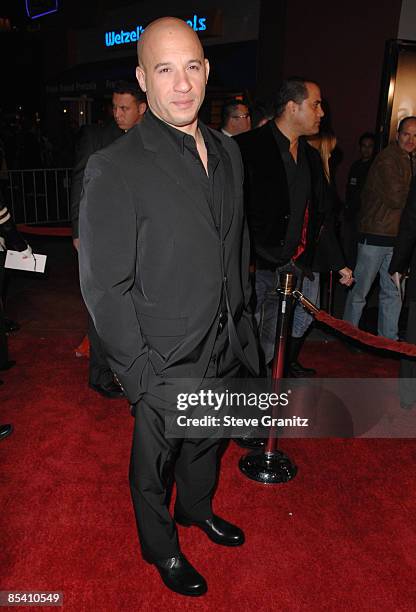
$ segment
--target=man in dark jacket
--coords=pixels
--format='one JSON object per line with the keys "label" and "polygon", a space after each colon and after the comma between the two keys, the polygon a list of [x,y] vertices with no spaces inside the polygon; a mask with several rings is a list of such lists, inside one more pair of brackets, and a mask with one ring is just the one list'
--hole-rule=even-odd
{"label": "man in dark jacket", "polygon": [[[260,128],[235,137],[241,149],[245,170],[244,192],[256,273],[256,317],[259,324],[260,338],[266,366],[273,360],[278,307],[274,291],[280,272],[293,272],[300,284],[305,270],[310,268],[319,236],[321,254],[330,269],[340,270],[342,284],[350,285],[352,281],[351,271],[345,267],[343,256],[331,226],[332,212],[327,205],[326,183],[319,153],[308,144],[305,137],[318,133],[323,114],[320,89],[316,83],[300,78],[294,78],[284,81],[277,95],[275,119]],[[289,362],[295,363],[304,338],[291,338]]]}
{"label": "man in dark jacket", "polygon": [[[147,93],[149,108],[142,123],[105,150],[92,155],[86,168],[80,218],[80,275],[82,292],[110,363],[136,410],[130,472],[130,485],[143,556],[156,567],[167,587],[190,597],[206,593],[206,580],[192,567],[179,548],[176,523],[201,529],[212,542],[225,546],[240,546],[245,542],[242,530],[213,513],[212,502],[217,475],[219,438],[206,439],[189,430],[175,438],[165,434],[166,419],[177,416],[178,393],[183,394],[185,378],[194,390],[214,377],[224,381],[237,373],[242,364],[256,374],[258,363],[257,345],[250,312],[249,250],[242,200],[242,162],[236,142],[198,121],[198,112],[203,101],[209,66],[196,33],[182,20],[164,17],[148,25],[140,38],[137,76],[141,87]],[[177,492],[174,517],[169,513],[167,493],[173,466]]]}
{"label": "man in dark jacket", "polygon": [[364,187],[368,173],[374,158],[375,136],[369,132],[364,132],[359,139],[359,146],[360,158],[353,162],[349,171],[346,190],[346,199],[342,217],[342,244],[347,263],[349,267],[354,268],[356,263],[358,238],[358,218],[361,206],[361,193]]}
{"label": "man in dark jacket", "polygon": [[362,204],[359,219],[359,238],[357,262],[354,272],[356,282],[347,298],[343,319],[358,327],[367,296],[378,273],[380,277],[380,285],[378,319],[378,334],[394,340],[398,339],[398,323],[402,304],[399,292],[392,282],[388,272],[398,231],[402,211],[405,205],[415,167],[416,135],[416,117],[409,117],[402,120],[398,126],[397,141],[391,143],[378,154],[371,167],[361,197]]}
{"label": "man in dark jacket", "polygon": [[[89,158],[95,152],[106,147],[125,134],[135,125],[141,122],[147,107],[145,95],[134,83],[119,82],[113,93],[112,99],[113,111],[113,120],[105,126],[89,125],[82,128],[77,148],[76,157],[73,173],[71,191],[71,216],[73,240],[74,246],[78,251],[79,245],[79,238],[78,219],[84,171]],[[123,393],[118,384],[114,379],[112,371],[109,367],[91,318],[88,316],[88,333],[90,344],[89,375],[89,386],[95,391],[108,398],[116,398],[123,397]]]}

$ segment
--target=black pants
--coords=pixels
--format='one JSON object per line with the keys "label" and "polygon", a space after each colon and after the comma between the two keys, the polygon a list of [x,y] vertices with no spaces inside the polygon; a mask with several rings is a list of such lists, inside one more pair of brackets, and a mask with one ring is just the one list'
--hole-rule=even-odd
{"label": "black pants", "polygon": [[3,289],[5,273],[4,262],[5,264],[5,253],[0,251],[0,367],[5,364],[8,360],[8,348],[6,332],[4,312],[2,298]]}
{"label": "black pants", "polygon": [[93,322],[89,314],[88,315],[88,334],[90,345],[89,370],[89,383],[95,385],[101,385],[109,383],[113,378],[113,374],[109,366],[102,348],[100,339],[99,338]]}
{"label": "black pants", "polygon": [[[176,527],[168,509],[169,484],[174,476],[177,492],[175,509],[182,515],[192,520],[201,521],[212,518],[212,508],[211,503],[217,479],[218,453],[222,439],[177,439],[164,437],[166,411],[141,401],[137,404],[130,467],[130,487],[143,556],[149,563],[175,556],[180,552]],[[229,346],[224,346],[222,338],[217,338],[206,379],[224,375],[220,365],[222,355],[229,350]],[[237,374],[239,367],[233,358],[233,367],[227,366],[227,376],[233,376]]]}
{"label": "black pants", "polygon": [[[416,403],[416,358],[402,357],[400,361],[399,378],[399,390],[400,400],[402,404],[409,405]],[[409,305],[407,325],[405,338],[406,342],[416,344],[416,301],[410,299]]]}

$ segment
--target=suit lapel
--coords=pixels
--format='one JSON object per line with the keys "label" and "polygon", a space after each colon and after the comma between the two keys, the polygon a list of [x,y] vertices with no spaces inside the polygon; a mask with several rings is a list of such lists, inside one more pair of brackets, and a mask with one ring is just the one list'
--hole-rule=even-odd
{"label": "suit lapel", "polygon": [[222,143],[217,133],[210,129],[210,132],[215,141],[222,165],[222,170],[224,179],[223,182],[224,185],[222,197],[220,216],[221,229],[222,237],[225,238],[231,226],[234,213],[235,199],[235,187],[234,174],[231,160],[229,155]]}

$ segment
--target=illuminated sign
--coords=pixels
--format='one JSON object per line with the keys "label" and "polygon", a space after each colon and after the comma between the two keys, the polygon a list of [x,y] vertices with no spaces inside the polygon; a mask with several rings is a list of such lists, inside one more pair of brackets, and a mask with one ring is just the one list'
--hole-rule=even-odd
{"label": "illuminated sign", "polygon": [[[144,26],[139,25],[131,30],[109,31],[105,33],[105,44],[107,47],[111,47],[115,45],[122,45],[137,42],[144,30]],[[199,17],[195,13],[192,18],[185,20],[192,29],[197,32],[205,31],[207,28],[207,17]]]}
{"label": "illuminated sign", "polygon": [[27,16],[31,19],[36,19],[44,16],[58,11],[58,0],[25,0],[26,10]]}

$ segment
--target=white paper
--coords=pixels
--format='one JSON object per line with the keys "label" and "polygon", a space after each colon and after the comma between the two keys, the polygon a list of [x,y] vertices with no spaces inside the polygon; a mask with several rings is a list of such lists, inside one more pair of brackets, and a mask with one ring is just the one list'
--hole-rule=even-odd
{"label": "white paper", "polygon": [[42,273],[45,271],[46,255],[33,253],[29,256],[25,255],[21,252],[11,250],[7,250],[5,265],[6,268]]}

